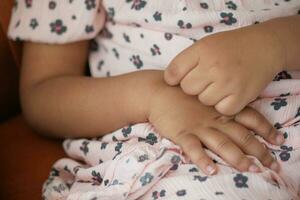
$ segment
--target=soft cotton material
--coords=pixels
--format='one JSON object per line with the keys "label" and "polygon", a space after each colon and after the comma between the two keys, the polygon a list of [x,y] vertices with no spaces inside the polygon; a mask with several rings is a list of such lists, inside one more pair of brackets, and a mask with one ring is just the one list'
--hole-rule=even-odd
{"label": "soft cotton material", "polygon": [[[261,167],[262,173],[240,173],[232,168],[216,155],[207,149],[207,153],[215,160],[219,169],[218,175],[208,177],[182,154],[181,149],[166,138],[162,138],[149,123],[130,125],[107,135],[102,138],[74,140],[66,140],[63,145],[69,157],[56,162],[50,175],[43,188],[43,198],[48,199],[156,199],[274,199],[297,199],[299,194],[300,166],[300,156],[299,152],[300,138],[299,122],[300,118],[300,77],[298,72],[281,72],[252,106],[261,112],[285,135],[286,143],[280,147],[265,143],[280,163],[282,170],[278,173],[264,167],[254,158],[255,162]],[[151,69],[164,69],[177,54],[197,40],[214,33],[230,30],[258,23],[277,17],[295,15],[300,11],[300,0],[236,0],[232,1],[208,0],[100,0],[27,0],[16,1],[9,28],[9,37],[13,39],[54,44],[61,44],[83,40],[91,39],[89,61],[92,77],[113,76],[138,70]]]}

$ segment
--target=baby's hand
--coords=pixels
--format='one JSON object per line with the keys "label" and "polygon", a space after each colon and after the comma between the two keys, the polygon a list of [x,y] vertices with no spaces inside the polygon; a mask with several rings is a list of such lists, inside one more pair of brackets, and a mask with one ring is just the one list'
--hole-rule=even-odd
{"label": "baby's hand", "polygon": [[185,93],[191,95],[198,95],[199,100],[205,105],[215,106],[216,110],[225,115],[234,115],[240,111],[250,102],[256,99],[260,93],[273,78],[280,71],[284,64],[284,60],[283,49],[275,36],[259,26],[260,25],[256,25],[232,31],[219,33],[209,36],[198,41],[175,57],[165,71],[165,81],[170,85],[175,85],[179,84]]}
{"label": "baby's hand", "polygon": [[275,129],[271,126],[263,116],[256,111],[248,107],[236,115],[234,119],[222,116],[212,107],[205,106],[200,103],[196,97],[184,94],[179,87],[171,87],[166,85],[154,95],[150,102],[148,119],[160,134],[181,146],[186,155],[207,174],[213,174],[217,171],[217,167],[205,152],[203,146],[205,146],[212,151],[217,154],[234,167],[241,171],[246,171],[259,172],[258,168],[245,154],[257,157],[263,165],[271,168],[276,171],[279,169],[278,165],[269,152],[254,136],[251,130],[260,135],[266,140],[273,144],[281,144],[284,140],[283,136],[278,134]]}

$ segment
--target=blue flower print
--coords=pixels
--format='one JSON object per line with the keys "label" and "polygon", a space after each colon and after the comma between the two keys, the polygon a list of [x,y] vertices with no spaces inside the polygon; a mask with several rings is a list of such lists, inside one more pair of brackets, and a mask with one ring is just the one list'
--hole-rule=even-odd
{"label": "blue flower print", "polygon": [[178,169],[178,164],[174,164],[170,169],[170,170],[174,171]]}
{"label": "blue flower print", "polygon": [[131,9],[140,10],[146,6],[147,2],[143,0],[126,0],[127,4],[128,3],[132,2]]}
{"label": "blue flower print", "polygon": [[161,15],[163,14],[161,13],[157,11],[156,11],[153,16],[154,20],[157,21],[161,21],[162,19]]}
{"label": "blue flower print", "polygon": [[274,81],[279,81],[283,79],[291,79],[292,77],[287,71],[283,71],[279,73],[278,73],[273,80]]}
{"label": "blue flower print", "polygon": [[131,132],[132,131],[132,127],[130,124],[128,127],[124,127],[122,130],[123,135],[124,137],[128,137],[128,136]]}
{"label": "blue flower print", "polygon": [[243,175],[244,174],[236,174],[236,175],[233,180],[234,180],[235,184],[236,187],[241,188],[248,188],[247,181],[248,181],[248,177]]}
{"label": "blue flower print", "polygon": [[165,33],[164,36],[166,40],[171,40],[173,36],[173,34],[169,33]]}
{"label": "blue flower print", "polygon": [[233,13],[229,13],[221,12],[220,17],[221,15],[222,19],[220,22],[225,24],[227,25],[231,25],[237,22],[237,19],[233,17]]}
{"label": "blue flower print", "polygon": [[148,173],[144,173],[146,174],[140,178],[140,182],[142,183],[142,186],[144,186],[150,183],[154,177],[153,176],[151,173],[147,172]]}
{"label": "blue flower print", "polygon": [[185,196],[186,194],[186,190],[184,189],[177,191],[176,194],[178,196]]}
{"label": "blue flower print", "polygon": [[285,145],[280,146],[281,149],[287,151],[292,151],[293,149],[293,147],[291,146],[289,147]]}
{"label": "blue flower print", "polygon": [[38,19],[34,18],[33,19],[32,18],[30,22],[30,26],[33,30],[34,29],[39,25],[37,20]]}
{"label": "blue flower print", "polygon": [[94,39],[92,39],[89,44],[89,50],[92,52],[97,52],[99,50],[99,46],[98,42]]}
{"label": "blue flower print", "polygon": [[287,139],[288,137],[288,133],[286,132],[283,133],[284,139]]}
{"label": "blue flower print", "polygon": [[114,15],[115,17],[115,9],[113,7],[109,7],[107,13],[108,19],[109,21],[113,21]]}
{"label": "blue flower print", "polygon": [[279,156],[282,161],[288,161],[290,158],[290,153],[286,152],[288,151],[284,151],[280,153]]}
{"label": "blue flower print", "polygon": [[101,184],[103,179],[102,178],[100,174],[100,172],[96,172],[94,169],[91,174],[92,176],[92,180],[94,181],[92,185],[100,185]]}
{"label": "blue flower print", "polygon": [[146,138],[146,143],[148,143],[152,145],[155,145],[153,144],[157,143],[157,138],[154,133],[149,133]]}
{"label": "blue flower print", "polygon": [[213,32],[214,27],[213,29],[213,27],[208,25],[209,26],[204,26],[204,31],[207,33],[209,33]]}
{"label": "blue flower print", "polygon": [[275,128],[277,129],[281,129],[282,127],[282,125],[278,122],[277,121],[274,125]]}
{"label": "blue flower print", "polygon": [[116,152],[120,152],[123,144],[122,142],[118,142],[116,146],[115,145],[115,150]]}
{"label": "blue flower print", "polygon": [[149,158],[148,154],[142,154],[144,155],[140,155],[138,159],[138,162],[144,162],[145,160],[149,160]]}
{"label": "blue flower print", "polygon": [[129,35],[128,35],[125,33],[123,33],[123,37],[126,42],[130,43],[131,42],[130,39]]}
{"label": "blue flower print", "polygon": [[231,1],[224,3],[226,4],[228,9],[236,10],[237,9],[237,5]]}
{"label": "blue flower print", "polygon": [[59,35],[61,35],[67,31],[67,27],[65,26],[64,25],[61,19],[59,19],[55,20],[56,21],[50,23],[51,32],[55,33]]}
{"label": "blue flower print", "polygon": [[60,173],[59,172],[56,168],[52,168],[50,172],[50,176],[59,176]]}
{"label": "blue flower print", "polygon": [[54,10],[56,7],[56,2],[54,1],[50,1],[48,5],[48,6],[50,10]]}
{"label": "blue flower print", "polygon": [[161,55],[160,49],[155,43],[151,49],[150,47],[150,50],[152,54],[152,56],[159,55]]}
{"label": "blue flower print", "polygon": [[199,170],[195,167],[191,168],[190,167],[189,172],[198,172]]}
{"label": "blue flower print", "polygon": [[27,8],[33,7],[32,6],[32,0],[25,0],[26,9]]}
{"label": "blue flower print", "polygon": [[207,3],[200,3],[200,7],[204,9],[208,9],[209,7]]}
{"label": "blue flower print", "polygon": [[295,118],[299,116],[300,116],[300,107],[299,107],[295,116]]}
{"label": "blue flower print", "polygon": [[141,60],[139,55],[132,55],[132,57],[130,59],[131,62],[135,65],[137,69],[140,69],[143,65],[143,64],[142,60]]}
{"label": "blue flower print", "polygon": [[94,9],[96,7],[96,3],[95,0],[85,0],[86,8],[88,10]]}
{"label": "blue flower print", "polygon": [[61,183],[59,185],[55,186],[52,187],[54,191],[59,192],[57,193],[61,193],[61,192],[66,190],[65,186]]}
{"label": "blue flower print", "polygon": [[174,164],[178,164],[181,160],[181,158],[177,155],[173,155],[171,159],[171,163]]}
{"label": "blue flower print", "polygon": [[289,147],[285,145],[283,145],[279,147],[283,150],[279,155],[280,159],[283,161],[287,161],[289,160],[291,156],[289,152],[293,150],[293,147],[291,146]]}
{"label": "blue flower print", "polygon": [[287,104],[286,98],[276,98],[275,97],[274,102],[270,103],[272,104],[270,105],[274,107],[274,110],[278,110],[282,107],[286,106]]}
{"label": "blue flower print", "polygon": [[94,28],[93,25],[86,25],[85,27],[85,31],[86,33],[90,33],[94,32]]}
{"label": "blue flower print", "polygon": [[100,146],[101,150],[106,148],[106,147],[108,143],[106,142],[102,142],[101,144],[101,148]]}
{"label": "blue flower print", "polygon": [[85,140],[86,141],[83,141],[80,147],[80,150],[85,154],[83,155],[87,155],[88,151],[89,153],[89,148],[88,147],[89,141]]}
{"label": "blue flower print", "polygon": [[196,180],[200,182],[202,182],[206,181],[208,177],[206,176],[202,176],[196,175],[193,177],[193,180],[197,181]]}
{"label": "blue flower print", "polygon": [[158,197],[165,197],[166,193],[166,190],[162,189],[164,190],[159,191],[161,192],[156,191],[152,192],[152,196],[153,200],[156,200],[160,198]]}
{"label": "blue flower print", "polygon": [[80,168],[83,168],[80,166],[76,166],[73,168],[73,171],[76,175],[77,173],[78,172]]}
{"label": "blue flower print", "polygon": [[119,58],[119,53],[116,48],[112,48],[112,50],[114,54],[114,55],[118,60]]}

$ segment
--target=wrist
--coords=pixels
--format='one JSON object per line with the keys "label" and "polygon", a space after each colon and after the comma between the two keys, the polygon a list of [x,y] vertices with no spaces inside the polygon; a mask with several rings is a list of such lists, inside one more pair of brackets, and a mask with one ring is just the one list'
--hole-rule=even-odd
{"label": "wrist", "polygon": [[262,30],[262,34],[267,34],[265,35],[269,36],[272,41],[272,46],[270,47],[270,51],[276,51],[276,54],[274,54],[278,56],[275,57],[278,61],[277,62],[277,66],[275,66],[278,72],[285,70],[287,66],[287,49],[283,39],[282,38],[281,34],[276,27],[278,26],[278,19],[273,19],[268,21],[267,21],[258,25],[257,27],[261,30]]}
{"label": "wrist", "polygon": [[146,121],[150,121],[149,119],[152,111],[153,103],[158,97],[157,95],[162,88],[166,86],[166,83],[164,82],[163,75],[164,71],[160,70],[145,70],[140,72],[144,74],[139,77],[144,80],[143,81],[142,91],[139,95],[139,100],[138,104],[140,105],[140,113]]}

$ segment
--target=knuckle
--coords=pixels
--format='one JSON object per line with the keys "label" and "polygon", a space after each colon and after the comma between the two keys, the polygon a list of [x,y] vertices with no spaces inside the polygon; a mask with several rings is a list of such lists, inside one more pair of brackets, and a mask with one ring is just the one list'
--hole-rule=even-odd
{"label": "knuckle", "polygon": [[176,62],[177,61],[172,61],[168,67],[165,72],[166,72],[166,78],[168,78],[172,80],[176,80],[180,78],[181,74],[180,68]]}
{"label": "knuckle", "polygon": [[240,139],[240,145],[244,148],[245,148],[251,144],[255,139],[253,134],[249,132],[247,134],[243,135]]}
{"label": "knuckle", "polygon": [[210,98],[209,98],[207,94],[205,95],[202,93],[198,95],[198,100],[202,103],[207,106],[213,106],[214,104],[214,99]]}
{"label": "knuckle", "polygon": [[189,135],[191,135],[191,131],[190,131],[186,129],[181,129],[183,130],[178,131],[176,135],[178,139],[183,139],[188,138]]}
{"label": "knuckle", "polygon": [[195,157],[193,161],[193,162],[198,163],[207,163],[208,161],[208,157],[203,153],[198,153]]}
{"label": "knuckle", "polygon": [[227,116],[230,116],[235,114],[235,112],[233,112],[230,105],[226,104],[222,104],[218,103],[215,107],[216,110],[220,113]]}
{"label": "knuckle", "polygon": [[239,108],[239,107],[236,102],[238,102],[235,96],[231,95],[229,95],[220,101],[215,105],[215,109],[220,113],[224,115],[231,116],[236,114],[240,111]]}
{"label": "knuckle", "polygon": [[214,118],[217,123],[225,124],[228,123],[228,122],[233,120],[234,118],[234,117],[219,115]]}
{"label": "knuckle", "polygon": [[176,142],[180,145],[186,150],[192,149],[191,150],[198,144],[197,141],[196,135],[195,137],[191,132],[186,130],[181,130],[183,131],[178,132],[176,136],[176,141],[174,142]]}
{"label": "knuckle", "polygon": [[264,130],[266,127],[266,122],[257,114],[253,114],[252,118],[256,127],[261,130]]}
{"label": "knuckle", "polygon": [[258,114],[254,115],[253,115],[252,119],[254,123],[254,125],[257,129],[258,130],[263,134],[264,138],[270,138],[271,135],[272,137],[273,132],[273,128],[271,124],[269,124],[269,122],[265,120]]}
{"label": "knuckle", "polygon": [[261,161],[263,164],[264,165],[268,165],[272,163],[273,159],[273,157],[272,157],[267,149],[264,149],[260,156],[259,157]]}
{"label": "knuckle", "polygon": [[274,137],[275,135],[275,130],[270,124],[269,126],[265,128],[265,134],[266,132],[265,139],[271,139],[273,135]]}
{"label": "knuckle", "polygon": [[184,92],[188,94],[192,94],[193,92],[193,91],[190,84],[189,85],[189,81],[185,78],[180,82],[180,86]]}
{"label": "knuckle", "polygon": [[236,115],[236,117],[237,119],[244,118],[248,120],[251,119],[253,120],[257,118],[256,113],[256,111],[251,108],[247,106],[247,107],[244,108],[241,112]]}
{"label": "knuckle", "polygon": [[175,134],[175,141],[178,143],[186,142],[189,138],[188,135],[191,133],[185,129],[184,129],[180,131]]}
{"label": "knuckle", "polygon": [[237,159],[234,160],[233,165],[237,168],[241,170],[247,170],[249,163],[249,159],[244,155],[239,156]]}
{"label": "knuckle", "polygon": [[225,150],[223,149],[227,149],[225,148],[231,144],[231,141],[230,140],[226,138],[226,139],[221,140],[218,144],[217,143],[216,150],[217,152],[221,152]]}

